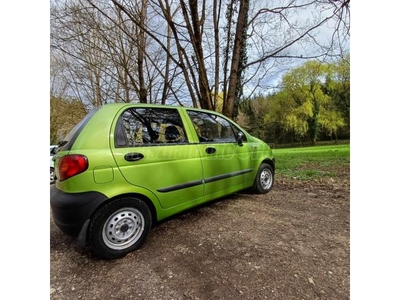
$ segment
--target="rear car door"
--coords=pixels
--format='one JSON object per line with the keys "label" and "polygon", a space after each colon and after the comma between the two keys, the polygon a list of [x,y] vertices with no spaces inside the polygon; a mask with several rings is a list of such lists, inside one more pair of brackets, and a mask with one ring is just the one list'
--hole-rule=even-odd
{"label": "rear car door", "polygon": [[116,122],[114,138],[111,142],[113,155],[121,173],[129,183],[151,190],[159,199],[163,208],[171,208],[201,198],[203,194],[202,167],[197,146],[196,144],[190,143],[179,110],[175,108],[166,108],[132,107],[122,112]]}

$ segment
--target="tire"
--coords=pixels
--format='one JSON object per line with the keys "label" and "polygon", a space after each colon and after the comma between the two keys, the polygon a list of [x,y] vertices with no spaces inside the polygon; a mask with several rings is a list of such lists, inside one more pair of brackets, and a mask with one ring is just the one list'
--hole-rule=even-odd
{"label": "tire", "polygon": [[137,249],[142,245],[151,229],[152,223],[151,213],[148,207],[142,200],[135,198],[121,198],[112,201],[106,204],[97,211],[90,222],[89,231],[89,242],[97,257],[104,259],[113,259],[120,258]]}
{"label": "tire", "polygon": [[257,172],[257,174],[253,184],[253,189],[252,187],[253,192],[260,194],[264,194],[269,192],[272,188],[274,183],[274,172],[271,166],[265,163],[262,163],[259,168]]}
{"label": "tire", "polygon": [[50,184],[53,184],[56,180],[56,178],[54,168],[50,167]]}

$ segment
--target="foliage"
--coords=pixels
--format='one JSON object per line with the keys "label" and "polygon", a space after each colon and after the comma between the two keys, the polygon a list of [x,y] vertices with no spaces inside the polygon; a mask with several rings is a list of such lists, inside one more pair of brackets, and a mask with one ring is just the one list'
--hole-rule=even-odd
{"label": "foliage", "polygon": [[331,98],[336,108],[343,118],[344,120],[344,129],[350,132],[350,56],[348,55],[343,59],[339,60],[336,64],[331,64],[332,71],[326,79],[326,83],[324,87],[325,91]]}
{"label": "foliage", "polygon": [[[319,131],[320,132],[322,124],[328,124],[330,129],[341,125],[342,121],[339,115],[326,113],[332,101],[328,95],[323,92],[322,87],[325,79],[330,71],[328,65],[320,63],[316,61],[309,61],[300,67],[288,72],[283,78],[283,88],[286,92],[287,97],[291,100],[291,110],[284,120],[286,130],[292,130],[302,138],[307,134],[313,144],[315,144]],[[337,120],[332,117],[339,117]],[[328,116],[329,114],[330,118],[323,118]],[[335,124],[330,125],[331,122]]]}
{"label": "foliage", "polygon": [[68,100],[60,98],[51,97],[50,102],[50,144],[58,144],[68,133],[86,114],[86,109],[84,104],[80,101],[75,99],[71,100]]}
{"label": "foliage", "polygon": [[303,142],[308,141],[314,145],[319,137],[338,139],[338,133],[342,128],[349,127],[350,120],[349,115],[350,95],[349,91],[350,81],[344,60],[330,64],[313,61],[309,61],[285,74],[282,79],[281,87],[279,91],[268,96],[257,96],[244,102],[240,107],[241,112],[247,117],[241,119],[246,121],[244,125],[251,124],[264,130],[263,134],[258,134],[250,130],[250,132],[270,142],[277,143],[284,139],[292,142],[299,140]]}
{"label": "foliage", "polygon": [[238,124],[240,125],[253,135],[265,140],[268,138],[266,134],[271,124],[265,124],[264,119],[265,114],[269,111],[269,102],[265,101],[265,96],[259,95],[251,99],[247,99],[241,102],[239,106],[239,113],[237,119]]}

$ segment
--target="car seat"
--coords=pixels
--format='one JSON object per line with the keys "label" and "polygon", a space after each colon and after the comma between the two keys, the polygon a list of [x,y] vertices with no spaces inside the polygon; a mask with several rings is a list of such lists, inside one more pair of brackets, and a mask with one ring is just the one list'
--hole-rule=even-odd
{"label": "car seat", "polygon": [[169,125],[165,130],[165,138],[168,143],[170,143],[177,142],[180,138],[180,134],[176,126],[172,125]]}

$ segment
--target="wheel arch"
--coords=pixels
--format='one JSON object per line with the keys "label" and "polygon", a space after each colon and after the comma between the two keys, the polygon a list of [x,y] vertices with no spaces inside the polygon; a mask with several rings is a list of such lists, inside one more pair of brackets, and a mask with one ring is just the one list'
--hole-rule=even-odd
{"label": "wheel arch", "polygon": [[274,158],[270,159],[271,158],[267,158],[265,159],[260,163],[265,163],[269,165],[270,165],[274,173],[275,173],[275,160]]}
{"label": "wheel arch", "polygon": [[96,209],[92,214],[92,216],[100,209],[105,205],[111,201],[113,201],[122,198],[128,198],[132,197],[133,198],[137,198],[143,201],[149,208],[151,213],[152,221],[152,227],[154,226],[158,219],[156,208],[153,202],[146,196],[142,194],[138,193],[126,193],[124,194],[120,194],[114,197],[110,198],[102,203]]}

